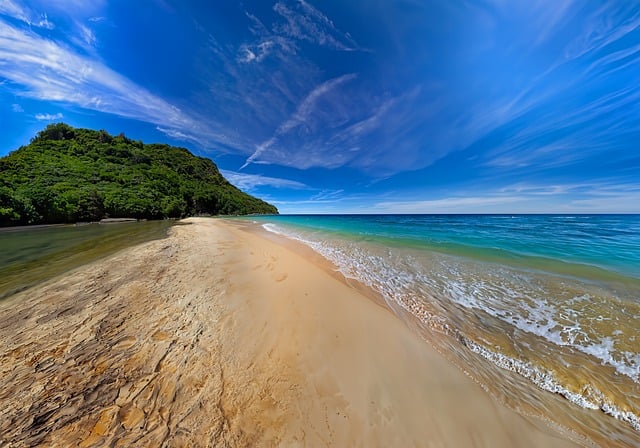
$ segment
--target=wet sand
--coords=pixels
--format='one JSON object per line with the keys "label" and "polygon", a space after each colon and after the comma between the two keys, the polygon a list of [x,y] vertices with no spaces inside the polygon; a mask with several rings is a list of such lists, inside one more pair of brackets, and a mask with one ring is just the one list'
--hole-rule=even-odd
{"label": "wet sand", "polygon": [[483,389],[445,359],[390,312],[295,250],[228,221],[202,218],[186,220],[190,225],[172,227],[168,238],[139,245],[0,301],[0,446],[300,446],[553,447],[577,446],[566,433],[537,420],[527,419],[493,400]]}

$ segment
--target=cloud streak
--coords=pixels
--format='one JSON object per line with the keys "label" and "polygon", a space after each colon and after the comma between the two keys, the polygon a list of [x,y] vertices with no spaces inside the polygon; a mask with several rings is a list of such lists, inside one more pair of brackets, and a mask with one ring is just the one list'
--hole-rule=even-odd
{"label": "cloud streak", "polygon": [[310,121],[315,114],[318,103],[324,97],[328,95],[341,85],[356,78],[356,74],[348,74],[326,81],[317,86],[299,103],[295,112],[285,121],[279,125],[272,137],[258,145],[255,152],[247,159],[241,169],[252,163],[277,143],[280,138],[286,135],[296,128],[301,126],[311,130],[315,125]]}
{"label": "cloud streak", "polygon": [[12,0],[0,0],[0,15],[4,15],[23,22],[29,25],[50,30],[54,28],[54,24],[49,21],[46,12],[38,15],[29,9],[18,4]]}
{"label": "cloud streak", "polygon": [[286,24],[280,24],[275,26],[275,30],[282,34],[301,41],[305,41],[343,51],[349,51],[362,50],[350,35],[339,30],[328,17],[308,3],[303,0],[299,0],[291,5],[284,2],[277,2],[272,9],[286,20]]}
{"label": "cloud streak", "polygon": [[242,190],[247,191],[252,191],[258,187],[266,186],[276,188],[293,189],[300,190],[309,189],[309,187],[303,183],[286,179],[270,177],[261,175],[241,173],[227,170],[220,170],[221,174],[231,183]]}
{"label": "cloud streak", "polygon": [[223,133],[219,133],[165,100],[111,69],[98,60],[75,52],[71,47],[41,36],[33,31],[16,28],[0,18],[0,76],[10,81],[5,87],[18,96],[44,101],[50,101],[77,106],[87,109],[113,114],[158,125],[169,135],[180,134],[184,139],[204,145],[214,142],[229,143]]}
{"label": "cloud streak", "polygon": [[[255,39],[234,46],[222,45],[212,36],[208,34],[209,69],[199,75],[209,83],[209,90],[192,93],[205,103],[216,104],[215,110],[180,107],[153,93],[112,69],[96,54],[97,36],[90,27],[95,20],[103,21],[102,2],[91,9],[74,0],[54,0],[46,5],[53,11],[72,11],[65,23],[72,32],[62,41],[16,25],[0,17],[0,76],[8,81],[7,88],[16,96],[84,108],[150,123],[169,137],[198,144],[203,147],[246,156],[245,167],[252,163],[279,164],[298,168],[341,166],[354,157],[356,152],[341,154],[339,149],[326,144],[323,131],[337,132],[346,125],[360,121],[366,113],[368,94],[342,88],[358,77],[352,72],[324,79],[321,67],[300,50],[302,45],[312,45],[339,52],[363,50],[349,33],[342,31],[322,12],[305,1],[280,1],[274,4],[271,23],[266,24],[250,13],[246,12],[247,26]],[[0,11],[27,24],[32,13],[11,0],[3,0]],[[287,70],[273,70],[273,62]],[[206,35],[206,30],[197,23],[197,28]]]}
{"label": "cloud streak", "polygon": [[78,55],[53,41],[41,37],[34,33],[17,29],[5,23],[0,22],[0,59],[3,63],[0,67],[0,74],[18,86],[16,94],[36,99],[69,102],[90,109],[117,113],[132,118],[158,120],[163,112],[169,115],[169,121],[183,126],[188,123],[188,119],[181,116],[179,111],[100,63]]}
{"label": "cloud streak", "polygon": [[[440,94],[449,100],[442,113],[452,116],[433,137],[445,155],[464,150],[479,154],[476,163],[478,168],[496,178],[520,174],[530,176],[549,170],[559,170],[596,160],[606,154],[612,155],[611,160],[621,160],[629,150],[629,138],[640,129],[637,117],[640,112],[640,87],[629,81],[634,69],[640,62],[640,50],[637,39],[640,28],[640,9],[628,3],[606,3],[595,9],[584,4],[567,7],[567,3],[540,0],[527,5],[527,12],[499,1],[492,2],[491,26],[487,28],[468,28],[468,54],[460,59],[463,66],[451,87],[441,88]],[[501,42],[510,41],[510,46],[473,46],[473,42]],[[533,21],[544,20],[544,26],[531,25],[529,7],[536,11]],[[494,38],[495,30],[500,30],[501,40]]]}

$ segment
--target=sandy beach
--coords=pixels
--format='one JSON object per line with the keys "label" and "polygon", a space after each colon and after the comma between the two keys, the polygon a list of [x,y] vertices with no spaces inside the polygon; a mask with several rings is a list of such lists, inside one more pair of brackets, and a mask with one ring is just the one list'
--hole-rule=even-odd
{"label": "sandy beach", "polygon": [[169,238],[135,246],[10,297],[0,303],[0,446],[149,446],[292,446],[557,447],[582,446],[571,435],[542,421],[524,417],[496,401],[382,305],[341,280],[314,257],[252,230],[250,225],[214,219],[193,218],[171,228]]}

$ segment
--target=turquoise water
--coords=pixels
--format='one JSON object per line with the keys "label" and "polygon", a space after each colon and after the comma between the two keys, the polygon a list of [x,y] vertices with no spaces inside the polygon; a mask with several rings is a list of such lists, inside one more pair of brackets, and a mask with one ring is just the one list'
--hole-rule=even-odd
{"label": "turquoise water", "polygon": [[[380,293],[392,310],[412,315],[425,330],[447,335],[445,349],[490,390],[505,399],[520,394],[520,402],[530,400],[532,414],[545,407],[528,397],[532,392],[497,379],[502,369],[512,372],[525,383],[560,396],[583,409],[597,411],[590,422],[574,428],[596,440],[619,440],[619,446],[640,446],[640,215],[404,215],[302,216],[282,216],[250,217],[266,229],[303,242],[327,258],[346,276],[364,283]],[[545,416],[551,418],[554,411],[549,407]],[[481,362],[494,367],[481,368]]]}
{"label": "turquoise water", "polygon": [[537,266],[541,259],[551,262],[562,262],[600,268],[618,274],[640,279],[640,215],[335,215],[312,216],[308,215],[281,215],[269,218],[270,222],[293,225],[311,230],[321,230],[341,234],[354,239],[367,239],[399,245],[407,245],[451,253],[512,262],[517,259],[525,265]]}

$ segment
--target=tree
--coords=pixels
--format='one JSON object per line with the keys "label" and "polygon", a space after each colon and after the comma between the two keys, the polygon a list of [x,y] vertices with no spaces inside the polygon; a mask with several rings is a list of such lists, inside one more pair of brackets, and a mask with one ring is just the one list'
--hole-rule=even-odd
{"label": "tree", "polygon": [[49,124],[43,131],[42,131],[37,135],[36,139],[51,140],[68,140],[73,139],[75,135],[74,128],[66,124],[62,123]]}
{"label": "tree", "polygon": [[211,160],[195,156],[185,149],[161,144],[147,144],[129,139],[123,134],[113,137],[103,130],[75,129],[63,123],[48,125],[27,145],[0,159],[0,225],[93,221],[106,217],[128,217],[154,219],[202,214],[278,213],[275,207],[239,190],[227,182]]}

